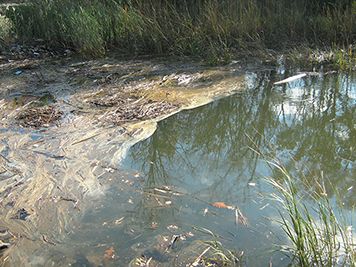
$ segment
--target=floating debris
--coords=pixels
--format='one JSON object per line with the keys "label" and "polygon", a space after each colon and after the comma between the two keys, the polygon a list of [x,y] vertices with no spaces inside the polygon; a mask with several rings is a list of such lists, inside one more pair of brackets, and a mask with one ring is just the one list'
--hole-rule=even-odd
{"label": "floating debris", "polygon": [[236,224],[241,224],[247,226],[248,224],[248,222],[247,217],[245,217],[237,206],[227,205],[226,203],[222,202],[215,202],[210,204],[211,206],[222,209],[226,209],[235,211],[235,220]]}
{"label": "floating debris", "polygon": [[174,249],[175,244],[177,241],[181,239],[182,235],[173,235],[171,239],[167,248],[167,250],[170,249]]}
{"label": "floating debris", "polygon": [[214,207],[224,209],[235,210],[235,207],[230,205],[225,204],[227,203],[221,202],[216,202],[209,204]]}
{"label": "floating debris", "polygon": [[176,225],[171,225],[167,226],[167,229],[171,231],[175,231],[178,230],[179,227]]}
{"label": "floating debris", "polygon": [[148,258],[143,255],[141,257],[137,258],[136,258],[131,262],[130,262],[129,266],[132,267],[136,266],[139,267],[144,267],[142,266],[147,267],[145,266],[149,267],[150,266],[150,262],[151,262],[153,258],[152,257]]}
{"label": "floating debris", "polygon": [[30,217],[30,213],[28,213],[23,207],[21,210],[20,208],[12,218],[13,219],[26,220],[29,215]]}
{"label": "floating debris", "polygon": [[79,203],[78,202],[78,200],[71,198],[60,196],[59,199],[61,201],[73,202],[75,204]]}
{"label": "floating debris", "polygon": [[8,246],[9,248],[11,244],[6,242],[3,242],[1,239],[0,242],[0,251],[8,248]]}
{"label": "floating debris", "polygon": [[42,155],[43,155],[50,158],[58,160],[62,160],[65,159],[65,156],[61,155],[56,155],[48,152],[44,152],[40,151],[32,150],[32,152]]}
{"label": "floating debris", "polygon": [[209,208],[205,208],[203,212],[203,216],[206,216],[209,210],[207,209]]}
{"label": "floating debris", "polygon": [[115,251],[114,247],[109,247],[111,248],[106,249],[104,253],[104,259],[106,260],[110,260],[115,259],[116,255],[115,256]]}
{"label": "floating debris", "polygon": [[161,193],[168,194],[176,196],[180,196],[184,194],[181,192],[176,191],[172,190],[169,186],[164,186],[160,188],[157,187],[153,188],[153,190]]}
{"label": "floating debris", "polygon": [[274,85],[278,85],[288,83],[302,78],[308,75],[305,73],[301,73],[303,74],[299,74],[285,79],[274,83]]}
{"label": "floating debris", "polygon": [[246,218],[242,213],[239,208],[236,207],[235,212],[235,221],[236,225],[241,224],[245,226],[249,225],[248,224],[247,216]]}
{"label": "floating debris", "polygon": [[114,224],[117,225],[118,225],[122,224],[125,218],[126,217],[122,217],[120,218],[116,220],[115,220]]}
{"label": "floating debris", "polygon": [[259,210],[263,210],[264,209],[270,205],[268,202],[267,204],[266,204],[260,208],[259,209]]}
{"label": "floating debris", "polygon": [[157,229],[159,224],[156,222],[151,222],[150,229],[155,230]]}
{"label": "floating debris", "polygon": [[10,241],[13,236],[14,235],[5,228],[1,228],[0,226],[0,257],[2,252],[11,246],[11,245]]}

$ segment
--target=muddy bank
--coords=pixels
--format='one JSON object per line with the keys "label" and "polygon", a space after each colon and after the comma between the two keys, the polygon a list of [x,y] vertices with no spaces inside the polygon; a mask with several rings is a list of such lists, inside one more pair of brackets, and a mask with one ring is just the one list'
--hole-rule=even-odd
{"label": "muddy bank", "polygon": [[11,61],[3,60],[0,65],[0,118],[0,235],[1,266],[18,266],[25,263],[29,265],[50,265],[43,252],[52,247],[66,247],[66,238],[78,226],[78,220],[85,210],[91,209],[96,202],[105,196],[105,192],[114,182],[109,176],[122,177],[119,165],[130,146],[152,135],[156,128],[158,121],[184,109],[190,109],[207,103],[245,88],[246,84],[244,73],[237,64],[218,68],[206,68],[196,64],[172,63],[161,60],[136,60],[126,61],[106,58],[94,61],[24,59]]}

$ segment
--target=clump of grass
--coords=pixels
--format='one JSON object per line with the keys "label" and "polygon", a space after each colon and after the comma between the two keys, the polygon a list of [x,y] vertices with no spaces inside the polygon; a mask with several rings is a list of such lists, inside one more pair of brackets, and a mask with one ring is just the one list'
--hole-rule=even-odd
{"label": "clump of grass", "polygon": [[[34,1],[29,4],[12,7],[7,10],[7,16],[13,21],[15,33],[19,39],[25,42],[32,42],[38,39],[45,40],[51,47],[70,47],[84,54],[91,55],[100,55],[106,50],[104,36],[105,32],[103,28],[107,20],[111,20],[110,13],[116,10],[114,6],[102,7],[98,1],[95,5],[85,4],[85,1],[73,1],[65,0],[61,1],[41,0],[39,1]],[[108,18],[105,17],[105,11],[108,15]]]}
{"label": "clump of grass", "polygon": [[9,8],[6,13],[7,17],[11,19],[14,25],[14,31],[19,40],[30,43],[38,39],[44,40],[51,46],[55,48],[60,47],[66,47],[71,48],[85,55],[94,56],[103,55],[108,49],[114,49],[126,53],[138,52],[143,53],[147,52],[158,53],[163,51],[162,44],[165,39],[157,23],[152,16],[148,17],[139,10],[129,6],[122,1],[106,0],[107,1],[91,0],[90,1],[84,0],[73,1],[65,0],[39,0],[37,1],[31,1],[26,5],[17,6]]}
{"label": "clump of grass", "polygon": [[9,40],[11,35],[12,25],[11,20],[6,17],[0,14],[0,48],[4,46]]}
{"label": "clump of grass", "polygon": [[342,49],[336,49],[335,56],[335,62],[337,66],[343,70],[356,70],[356,46],[354,46],[350,45],[349,47]]}
{"label": "clump of grass", "polygon": [[339,69],[343,70],[348,71],[356,70],[356,45],[351,45],[347,47],[340,47],[320,48],[316,48],[312,49],[309,47],[302,47],[292,49],[285,52],[286,56],[287,62],[292,65],[298,65],[303,67],[320,66],[322,65],[326,68]]}
{"label": "clump of grass", "polygon": [[352,226],[347,226],[340,222],[334,208],[329,201],[327,196],[321,185],[321,190],[315,190],[322,193],[313,192],[308,196],[315,205],[315,208],[310,207],[297,190],[297,181],[292,179],[286,169],[277,162],[269,162],[281,175],[281,181],[269,177],[268,181],[279,193],[273,194],[273,198],[281,204],[280,214],[281,220],[277,222],[282,226],[285,233],[291,243],[290,247],[285,245],[282,249],[290,255],[292,255],[293,262],[300,266],[355,266],[356,262],[356,253],[354,240],[352,230]]}
{"label": "clump of grass", "polygon": [[210,255],[203,258],[206,267],[207,266],[212,266],[210,267],[217,266],[215,267],[222,266],[242,266],[241,262],[242,254],[238,255],[233,251],[228,249],[222,245],[222,243],[217,240],[212,240],[210,241],[204,241],[205,244],[209,246],[210,250]]}
{"label": "clump of grass", "polygon": [[196,230],[208,235],[213,238],[210,240],[205,240],[201,242],[208,247],[207,248],[196,260],[197,261],[190,266],[197,266],[198,262],[203,262],[205,266],[212,266],[210,267],[217,266],[242,266],[243,251],[239,252],[231,250],[227,248],[219,241],[219,236],[214,233],[210,230],[205,228],[201,228],[195,227]]}

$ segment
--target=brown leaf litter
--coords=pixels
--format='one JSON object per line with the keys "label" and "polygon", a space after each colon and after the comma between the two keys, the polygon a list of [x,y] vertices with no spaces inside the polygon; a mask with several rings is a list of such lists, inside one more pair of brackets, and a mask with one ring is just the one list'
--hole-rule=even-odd
{"label": "brown leaf litter", "polygon": [[21,126],[26,127],[38,128],[41,127],[48,127],[49,125],[54,123],[60,119],[63,114],[63,112],[50,105],[51,106],[36,107],[28,108],[24,110],[20,111],[16,118]]}

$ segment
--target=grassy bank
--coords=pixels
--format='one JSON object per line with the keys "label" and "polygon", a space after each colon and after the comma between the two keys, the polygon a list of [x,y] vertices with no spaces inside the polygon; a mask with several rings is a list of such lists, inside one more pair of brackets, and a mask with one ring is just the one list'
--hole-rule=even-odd
{"label": "grassy bank", "polygon": [[102,55],[109,49],[127,53],[148,54],[166,54],[194,56],[204,58],[214,63],[227,61],[237,51],[253,51],[266,48],[281,49],[297,47],[302,44],[311,47],[338,47],[348,48],[356,42],[356,32],[355,3],[351,0],[278,0],[144,0],[79,0],[75,1],[63,0],[31,0],[28,4],[8,9],[5,14],[13,22],[13,33],[19,41],[29,43],[41,38],[53,47],[68,47],[87,55]]}

